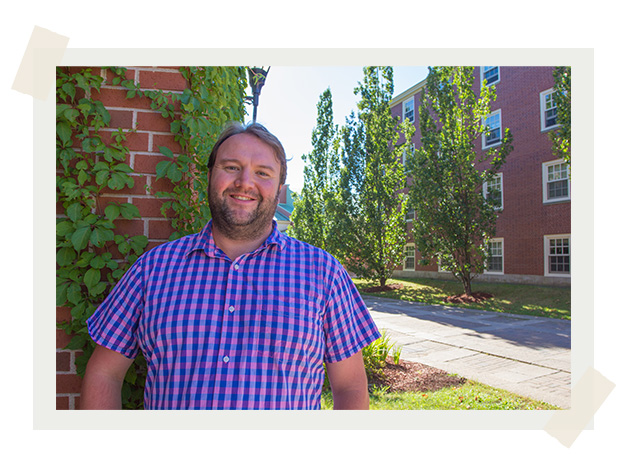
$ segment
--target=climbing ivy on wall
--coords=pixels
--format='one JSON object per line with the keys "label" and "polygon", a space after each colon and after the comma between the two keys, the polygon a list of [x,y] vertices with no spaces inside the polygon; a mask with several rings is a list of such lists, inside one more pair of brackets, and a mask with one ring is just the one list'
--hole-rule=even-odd
{"label": "climbing ivy on wall", "polygon": [[[102,200],[101,193],[105,190],[116,191],[134,186],[133,169],[127,164],[129,149],[125,144],[127,136],[134,129],[102,130],[109,127],[111,116],[97,96],[105,79],[88,69],[57,68],[57,84],[56,128],[57,200],[64,211],[56,226],[57,252],[57,282],[56,305],[71,308],[71,320],[58,325],[73,336],[67,348],[83,352],[76,358],[77,372],[82,375],[94,347],[87,330],[86,321],[124,273],[144,251],[149,239],[142,235],[130,236],[116,233],[116,222],[121,219],[132,219],[141,216],[134,204]],[[210,218],[207,200],[207,161],[210,150],[225,123],[229,121],[242,121],[245,114],[244,105],[247,84],[244,67],[189,67],[179,69],[190,85],[181,93],[142,89],[133,81],[125,78],[125,68],[107,67],[113,76],[110,84],[127,89],[127,99],[149,97],[152,107],[169,121],[171,131],[182,150],[177,154],[167,147],[159,147],[160,152],[168,158],[157,165],[157,179],[166,178],[172,182],[172,192],[155,192],[154,196],[165,200],[161,212],[168,215],[175,232],[170,239],[199,231]],[[145,377],[145,362],[140,355],[127,373],[122,394],[124,408],[131,409],[142,408]]]}

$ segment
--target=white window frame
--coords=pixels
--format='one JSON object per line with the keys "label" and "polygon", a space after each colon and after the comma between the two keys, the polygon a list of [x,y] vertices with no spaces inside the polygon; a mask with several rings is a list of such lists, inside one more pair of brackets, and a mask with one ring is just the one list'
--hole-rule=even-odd
{"label": "white window frame", "polygon": [[[500,191],[500,206],[493,209],[499,211],[503,210],[503,202],[504,198],[503,193],[503,173],[496,173],[493,182],[499,183]],[[489,183],[484,181],[483,186],[483,196],[487,199]]]}
{"label": "white window frame", "polygon": [[[572,265],[571,256],[571,234],[562,234],[560,235],[544,235],[544,275],[551,277],[571,277],[571,269]],[[567,256],[569,257],[569,272],[565,273],[565,272],[560,273],[558,272],[550,272],[550,248],[551,240],[562,240],[567,238],[568,244],[568,252]]]}
{"label": "white window frame", "polygon": [[501,109],[498,109],[485,117],[483,120],[483,125],[485,126],[488,119],[498,114],[499,123],[499,127],[500,135],[498,141],[487,145],[486,137],[486,133],[489,132],[488,129],[482,134],[482,149],[488,149],[494,147],[496,147],[502,143],[503,132],[502,128],[503,128]]}
{"label": "white window frame", "polygon": [[540,93],[541,122],[541,131],[548,131],[560,126],[556,121],[556,104],[554,104],[555,114],[555,124],[547,126],[546,121],[546,114],[548,110],[546,104],[547,97],[556,93],[553,88],[547,90]]}
{"label": "white window frame", "polygon": [[410,207],[408,207],[405,216],[405,220],[408,222],[413,222],[415,218],[415,209]]}
{"label": "white window frame", "polygon": [[504,238],[492,238],[489,242],[488,246],[490,250],[491,243],[500,243],[501,255],[496,257],[502,257],[502,270],[488,270],[489,258],[485,264],[484,274],[500,275],[504,274]]}
{"label": "white window frame", "polygon": [[[407,243],[404,248],[403,253],[403,271],[415,271],[416,260],[415,257],[416,250],[415,245],[414,243]],[[413,253],[413,268],[407,267],[407,262],[408,256],[407,258],[408,249],[412,247]]]}
{"label": "white window frame", "polygon": [[[543,199],[543,203],[546,204],[562,202],[566,202],[571,200],[571,184],[570,169],[569,165],[565,163],[564,159],[553,160],[542,164],[542,181]],[[548,198],[549,192],[548,183],[554,181],[564,181],[563,177],[558,180],[549,180],[549,168],[558,165],[565,165],[566,168],[565,181],[567,181],[567,196],[550,199]]]}
{"label": "white window frame", "polygon": [[500,82],[500,67],[498,66],[481,66],[480,69],[481,82],[481,86],[483,85],[485,78],[486,71],[490,70],[491,69],[497,69],[497,79],[487,84],[487,86],[495,85],[496,84]]}
{"label": "white window frame", "polygon": [[[403,102],[402,110],[403,120],[405,119],[409,119],[410,123],[415,121],[415,105],[414,96],[411,96],[411,98],[404,101]],[[408,111],[407,108],[409,106],[411,107],[410,111],[412,115],[411,116],[407,116]]]}

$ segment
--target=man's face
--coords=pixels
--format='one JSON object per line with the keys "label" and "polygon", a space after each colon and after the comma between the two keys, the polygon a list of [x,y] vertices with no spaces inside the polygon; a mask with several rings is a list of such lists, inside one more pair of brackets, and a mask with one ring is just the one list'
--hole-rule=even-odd
{"label": "man's face", "polygon": [[215,227],[233,239],[253,239],[267,233],[270,228],[278,201],[278,194],[280,190],[280,164],[275,155],[272,148],[253,135],[245,134],[237,134],[224,141],[218,150],[214,166],[209,174],[209,203]]}

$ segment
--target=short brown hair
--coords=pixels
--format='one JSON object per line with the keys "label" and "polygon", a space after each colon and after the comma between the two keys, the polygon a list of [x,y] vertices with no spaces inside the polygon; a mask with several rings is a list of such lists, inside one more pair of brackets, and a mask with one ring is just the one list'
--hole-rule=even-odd
{"label": "short brown hair", "polygon": [[287,168],[286,157],[285,151],[280,141],[262,125],[256,122],[245,125],[235,122],[227,125],[220,135],[211,151],[207,165],[211,171],[215,163],[218,149],[229,137],[240,134],[249,134],[256,137],[271,147],[280,164],[280,184],[285,185]]}

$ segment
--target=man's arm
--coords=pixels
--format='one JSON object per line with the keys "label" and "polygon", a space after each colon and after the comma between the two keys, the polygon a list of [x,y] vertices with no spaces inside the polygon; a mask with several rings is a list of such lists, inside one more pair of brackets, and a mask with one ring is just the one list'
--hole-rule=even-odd
{"label": "man's arm", "polygon": [[125,375],[133,360],[126,357],[114,351],[98,345],[94,351],[88,362],[82,385],[82,391],[80,399],[80,408],[83,410],[104,409],[121,409],[121,390]]}
{"label": "man's arm", "polygon": [[369,409],[369,399],[367,379],[361,351],[344,360],[334,363],[327,363],[326,368],[332,391],[335,410],[352,409],[365,410]]}

